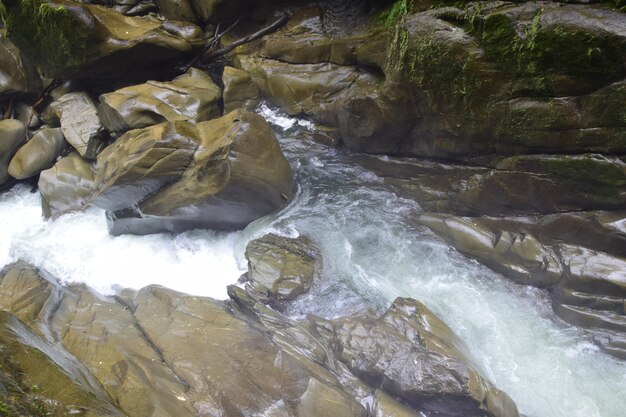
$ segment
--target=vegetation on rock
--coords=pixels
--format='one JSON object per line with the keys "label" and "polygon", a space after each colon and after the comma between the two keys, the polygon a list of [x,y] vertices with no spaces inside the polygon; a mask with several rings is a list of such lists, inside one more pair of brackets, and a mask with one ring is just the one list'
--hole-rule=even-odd
{"label": "vegetation on rock", "polygon": [[78,66],[85,62],[87,48],[86,41],[79,30],[80,22],[67,11],[67,6],[60,2],[51,2],[43,0],[4,0],[10,7],[15,3],[15,7],[3,8],[3,20],[9,32],[11,39],[24,51],[28,51],[29,55],[46,56],[49,62],[41,68],[45,73],[58,66]]}

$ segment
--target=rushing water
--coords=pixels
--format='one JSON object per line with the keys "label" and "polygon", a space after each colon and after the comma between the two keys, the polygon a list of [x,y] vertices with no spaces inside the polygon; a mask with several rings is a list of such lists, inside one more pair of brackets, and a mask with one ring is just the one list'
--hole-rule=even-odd
{"label": "rushing water", "polygon": [[113,237],[108,235],[102,211],[96,209],[64,216],[53,222],[42,221],[38,195],[21,186],[0,197],[0,266],[21,258],[47,270],[65,282],[85,282],[103,292],[112,292],[116,285],[135,288],[154,283],[190,293],[225,298],[225,285],[235,282],[245,268],[243,253],[247,241],[271,231],[291,236],[310,235],[321,248],[324,259],[324,278],[290,310],[293,316],[313,312],[328,318],[370,309],[383,310],[398,296],[411,296],[425,303],[453,328],[467,346],[466,354],[483,374],[515,400],[521,411],[531,417],[622,417],[626,409],[626,364],[602,353],[577,329],[562,323],[554,317],[546,294],[540,290],[515,285],[500,276],[460,255],[426,231],[414,226],[411,220],[421,210],[416,203],[398,197],[375,175],[351,162],[349,156],[308,140],[311,124],[281,116],[263,106],[260,111],[274,124],[286,154],[294,167],[300,188],[297,198],[282,212],[253,223],[244,232],[232,233],[193,231],[176,235],[129,236]]}

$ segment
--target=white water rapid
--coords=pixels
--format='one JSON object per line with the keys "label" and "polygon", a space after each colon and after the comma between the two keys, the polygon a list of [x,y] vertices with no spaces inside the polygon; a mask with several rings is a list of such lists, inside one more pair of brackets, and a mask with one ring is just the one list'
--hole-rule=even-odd
{"label": "white water rapid", "polygon": [[295,316],[311,312],[330,318],[371,308],[382,311],[398,296],[409,296],[424,302],[454,330],[466,344],[466,354],[483,374],[515,400],[521,412],[530,417],[623,417],[626,412],[626,364],[599,351],[580,330],[562,323],[553,315],[547,294],[537,289],[515,285],[499,275],[460,255],[426,231],[414,226],[411,220],[420,210],[417,204],[397,197],[377,176],[351,162],[349,156],[308,140],[312,124],[285,117],[263,105],[260,110],[273,124],[283,147],[296,172],[300,190],[296,199],[282,212],[255,222],[242,232],[228,234],[205,231],[193,231],[177,235],[128,236],[112,237],[108,235],[103,212],[95,209],[64,216],[53,222],[42,221],[38,195],[22,185],[0,196],[0,266],[18,259],[29,261],[67,282],[84,282],[103,292],[111,293],[116,285],[136,288],[153,283],[195,294],[226,298],[225,285],[235,282],[246,266],[242,255],[247,241],[272,231],[291,236],[307,234],[321,247],[324,259],[324,278],[289,311]]}

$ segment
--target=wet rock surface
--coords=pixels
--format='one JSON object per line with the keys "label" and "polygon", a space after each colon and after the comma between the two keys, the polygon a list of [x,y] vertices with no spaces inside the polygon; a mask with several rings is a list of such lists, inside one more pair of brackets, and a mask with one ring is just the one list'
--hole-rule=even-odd
{"label": "wet rock surface", "polygon": [[147,83],[124,88],[101,96],[98,111],[98,115],[103,125],[111,132],[124,132],[131,129],[142,128],[168,121],[174,121],[185,120],[193,122],[199,122],[211,119],[219,115],[219,109],[217,104],[221,97],[221,92],[208,75],[192,67],[187,73],[176,78],[171,82],[163,82],[151,81]]}
{"label": "wet rock surface", "polygon": [[[565,321],[586,328],[607,352],[626,359],[626,229],[624,225],[626,201],[626,28],[623,14],[604,6],[563,2],[478,2],[459,8],[419,0],[403,10],[370,12],[371,2],[333,1],[289,4],[290,21],[279,31],[234,51],[222,73],[212,74],[223,90],[203,71],[194,68],[174,79],[220,26],[211,26],[242,5],[238,2],[181,0],[114,0],[105,6],[65,0],[5,0],[0,5],[11,38],[0,34],[0,116],[17,120],[0,120],[0,185],[38,175],[44,216],[53,217],[94,204],[106,209],[111,234],[179,232],[195,228],[238,229],[283,207],[294,194],[294,175],[266,121],[250,112],[262,96],[292,116],[303,116],[327,129],[313,133],[334,146],[339,138],[349,151],[391,156],[356,155],[352,160],[377,173],[402,196],[417,201],[425,211],[416,220],[460,251],[523,285],[542,287],[552,294],[554,311]],[[309,290],[321,271],[320,251],[305,238],[290,239],[268,234],[248,245],[249,281],[244,288],[230,287],[227,303],[184,294],[156,286],[105,297],[84,286],[62,286],[44,272],[20,262],[0,272],[0,343],[10,349],[0,351],[0,395],[11,394],[11,411],[37,414],[27,402],[41,401],[49,415],[208,416],[518,416],[515,404],[475,370],[463,354],[464,347],[448,327],[416,300],[398,299],[382,317],[290,318],[276,311]],[[278,1],[235,12],[247,16],[224,43],[274,19]],[[36,107],[27,101],[42,92],[43,83],[29,59],[47,76],[70,81],[42,95]],[[66,142],[76,150],[58,160]],[[61,128],[43,128],[26,142],[42,122]]]}
{"label": "wet rock surface", "polygon": [[72,153],[62,158],[51,168],[42,172],[39,179],[38,185],[42,201],[42,211],[45,218],[51,217],[54,218],[66,213],[84,209],[91,203],[93,194],[95,193],[93,165],[85,160],[75,153]]}
{"label": "wet rock surface", "polygon": [[0,30],[0,99],[4,99],[8,97],[32,96],[38,94],[42,87],[42,82],[34,66],[29,61],[24,58],[18,48],[7,38],[6,33]]}
{"label": "wet rock surface", "polygon": [[68,145],[60,128],[50,129],[45,128],[40,130],[23,146],[19,149],[11,160],[8,169],[8,174],[17,179],[24,179],[38,175],[42,171],[51,168]]}
{"label": "wet rock surface", "polygon": [[83,92],[77,92],[63,95],[50,106],[57,115],[60,121],[61,129],[68,143],[83,157],[87,159],[95,159],[97,155],[102,149],[105,132],[96,112],[95,104],[88,94]]}
{"label": "wet rock surface", "polygon": [[13,120],[9,119],[0,121],[0,185],[1,185],[8,181],[10,177],[8,171],[9,165],[11,160],[20,147],[26,142],[26,129],[25,124],[17,120]]}
{"label": "wet rock surface", "polygon": [[[313,317],[299,321],[288,318],[266,306],[251,293],[236,287],[228,289],[233,302],[225,302],[183,294],[157,286],[147,287],[139,291],[123,291],[116,297],[105,297],[82,285],[62,287],[50,276],[25,263],[17,263],[5,267],[0,274],[0,307],[9,313],[2,313],[2,322],[29,334],[29,343],[38,349],[31,353],[62,373],[74,390],[55,391],[58,380],[42,379],[43,393],[63,405],[63,398],[81,397],[81,408],[89,415],[124,415],[132,416],[175,415],[254,415],[271,411],[286,416],[368,416],[362,401],[375,394],[377,415],[413,416],[421,412],[440,411],[453,416],[465,412],[487,416],[518,416],[515,404],[473,370],[460,351],[462,345],[447,326],[421,304],[412,299],[398,299],[381,318],[345,318],[329,321]],[[403,359],[404,367],[380,367],[385,360],[392,362]],[[32,372],[32,381],[39,381],[37,372]],[[398,397],[406,399],[406,404],[397,401]]]}
{"label": "wet rock surface", "polygon": [[247,279],[251,280],[251,285],[256,291],[267,294],[271,297],[280,301],[291,300],[309,290],[314,280],[321,272],[321,256],[319,251],[307,237],[287,238],[269,234],[252,241],[247,245],[245,255],[248,262],[248,268]]}
{"label": "wet rock surface", "polygon": [[245,227],[251,221],[275,211],[289,201],[294,191],[293,174],[267,122],[261,117],[252,113],[235,111],[221,118],[193,125],[187,122],[176,122],[128,132],[102,153],[98,161],[96,184],[99,194],[95,203],[110,210],[108,216],[110,231],[114,234],[128,233],[146,234],[166,231],[175,232],[196,228],[236,229]]}

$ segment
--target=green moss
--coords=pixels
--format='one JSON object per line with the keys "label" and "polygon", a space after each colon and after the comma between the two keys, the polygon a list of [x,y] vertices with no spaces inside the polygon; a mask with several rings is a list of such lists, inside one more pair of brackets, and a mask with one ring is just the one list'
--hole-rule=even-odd
{"label": "green moss", "polygon": [[603,160],[596,160],[592,158],[562,157],[560,158],[549,158],[541,161],[542,168],[546,171],[558,176],[577,185],[580,188],[587,189],[596,194],[611,198],[618,198],[621,190],[626,184],[626,177],[621,167]]}
{"label": "green moss", "polygon": [[86,40],[81,31],[80,22],[68,11],[64,5],[42,0],[14,0],[14,4],[9,4],[5,10],[4,17],[10,38],[34,61],[39,65],[43,72],[52,77],[60,76],[63,69],[78,66],[85,62],[87,49]]}
{"label": "green moss", "polygon": [[394,26],[408,14],[412,8],[412,0],[396,0],[393,4],[377,13],[374,17],[373,21],[375,25],[381,25],[390,28]]}
{"label": "green moss", "polygon": [[497,63],[500,68],[512,74],[518,80],[516,88],[522,95],[543,96],[553,95],[555,87],[552,80],[555,74],[582,80],[589,85],[587,89],[591,90],[605,83],[619,79],[626,74],[626,66],[623,61],[614,58],[622,55],[620,40],[609,35],[598,35],[563,25],[544,27],[541,20],[542,15],[539,9],[529,26],[520,33],[515,28],[507,16],[503,14],[496,14],[489,16],[479,25],[475,25],[475,29],[480,32],[480,37],[487,58]]}
{"label": "green moss", "polygon": [[0,24],[4,26],[5,24],[6,26],[6,17],[7,11],[5,6],[3,2],[0,0]]}

